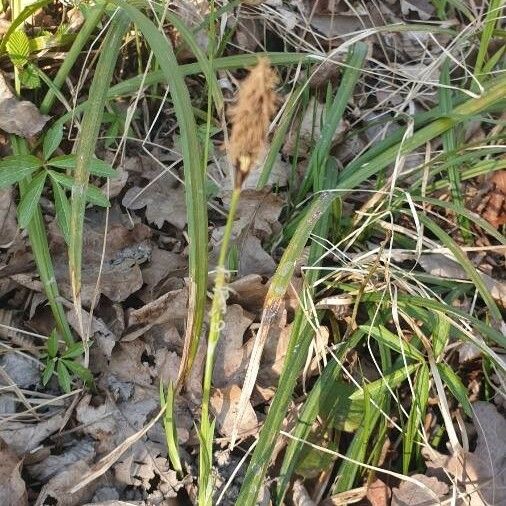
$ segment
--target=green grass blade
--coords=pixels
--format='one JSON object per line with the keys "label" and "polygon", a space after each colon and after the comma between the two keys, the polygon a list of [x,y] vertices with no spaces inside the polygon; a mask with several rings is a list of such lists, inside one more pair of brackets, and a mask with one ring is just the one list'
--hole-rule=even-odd
{"label": "green grass blade", "polygon": [[[481,39],[479,45],[473,75],[480,83],[487,77],[482,74],[482,70],[484,66],[495,27],[500,23],[502,18],[501,15],[504,3],[504,0],[490,0],[486,16],[484,22]],[[476,92],[478,88],[477,82],[473,80],[471,89]]]}
{"label": "green grass blade", "polygon": [[[463,201],[461,192],[460,169],[458,165],[452,162],[453,155],[451,153],[455,152],[457,148],[456,132],[454,126],[442,134],[443,149],[449,158],[450,165],[448,167],[448,178],[453,202],[459,206],[463,206]],[[441,71],[440,81],[442,86],[439,89],[439,104],[442,116],[450,114],[453,108],[452,90],[450,88],[450,75],[449,58],[444,61]],[[457,221],[460,227],[462,237],[469,243],[471,237],[469,231],[469,224],[465,216],[457,215]]]}
{"label": "green grass blade", "polygon": [[414,390],[412,393],[412,403],[406,428],[403,439],[403,473],[407,475],[410,469],[410,465],[414,451],[414,445],[417,438],[418,431],[422,425],[427,407],[430,387],[430,370],[424,363],[417,372],[416,378],[413,386]]}
{"label": "green grass blade", "polygon": [[51,109],[56,97],[55,90],[59,90],[65,81],[77,58],[93,32],[99,24],[106,6],[106,2],[100,2],[89,9],[84,23],[76,37],[70,49],[61,64],[56,75],[53,80],[53,84],[54,88],[48,90],[41,104],[40,108],[41,114],[48,114]]}
{"label": "green grass blade", "polygon": [[402,340],[402,338],[392,333],[385,327],[381,325],[374,327],[367,325],[362,325],[360,328],[366,333],[371,335],[375,339],[389,348],[414,360],[419,361],[424,361],[424,357],[422,353],[414,347],[411,343]]}
{"label": "green grass blade", "polygon": [[462,383],[460,379],[450,366],[442,362],[437,364],[437,368],[440,374],[442,380],[452,394],[459,402],[461,404],[464,411],[468,416],[472,417],[473,411],[469,400],[467,388]]}
{"label": "green grass blade", "polygon": [[174,26],[181,35],[184,41],[189,47],[196,58],[204,74],[212,95],[214,103],[218,112],[223,109],[224,99],[220,88],[211,62],[198,44],[193,34],[179,17],[172,12],[168,11],[167,14],[167,18]]}
{"label": "green grass blade", "polygon": [[464,270],[469,278],[475,285],[477,289],[490,311],[493,318],[499,322],[502,320],[502,315],[479,273],[469,260],[466,254],[440,226],[423,214],[419,214],[419,219],[431,232],[435,234],[445,247],[447,247]]}
{"label": "green grass blade", "polygon": [[282,504],[292,476],[300,457],[304,444],[301,440],[307,440],[318,415],[327,417],[332,416],[334,402],[339,396],[336,390],[340,387],[338,383],[341,373],[341,362],[348,351],[355,348],[363,336],[363,332],[357,330],[348,341],[342,343],[335,355],[339,361],[332,359],[327,365],[313,387],[298,417],[297,424],[293,431],[294,438],[289,441],[279,474],[279,480],[276,490],[277,504]]}
{"label": "green grass blade", "polygon": [[81,285],[82,249],[84,218],[89,177],[89,168],[90,162],[94,156],[105,105],[108,90],[125,33],[130,23],[128,18],[121,12],[117,12],[113,19],[103,43],[103,47],[107,49],[101,52],[95,71],[95,76],[90,87],[88,104],[82,122],[80,134],[77,142],[76,155],[77,160],[72,188],[71,203],[69,254],[69,267],[73,301],[81,330],[81,334],[84,335],[84,330],[81,318]]}
{"label": "green grass blade", "polygon": [[321,133],[321,137],[311,155],[305,176],[298,194],[298,200],[300,201],[310,188],[311,181],[316,180],[319,176],[318,171],[325,167],[325,160],[328,155],[333,137],[357,82],[367,53],[368,47],[365,43],[360,42],[355,44],[351,47],[344,65],[344,70],[339,88],[334,97],[333,102],[326,113],[325,120]]}
{"label": "green grass blade", "polygon": [[185,180],[185,191],[188,222],[190,283],[189,316],[184,355],[182,361],[182,378],[186,377],[190,369],[197,350],[204,315],[207,292],[207,247],[208,243],[207,232],[207,207],[205,185],[205,175],[202,169],[201,154],[201,147],[198,140],[196,124],[191,105],[190,97],[171,45],[149,19],[137,9],[121,0],[116,0],[113,2],[120,6],[141,31],[154,54],[168,83],[181,136],[181,143]]}
{"label": "green grass blade", "polygon": [[402,142],[402,132],[392,134],[392,138],[399,139],[398,143],[391,145],[390,139],[386,144],[386,149],[381,146],[374,147],[354,162],[350,163],[339,176],[338,183],[339,188],[345,190],[352,189],[379,172],[395,161],[397,157],[407,154],[456,125],[479,114],[498,102],[506,98],[506,76],[502,76],[479,98],[470,99],[454,108],[448,117],[437,119],[416,131],[413,135]]}

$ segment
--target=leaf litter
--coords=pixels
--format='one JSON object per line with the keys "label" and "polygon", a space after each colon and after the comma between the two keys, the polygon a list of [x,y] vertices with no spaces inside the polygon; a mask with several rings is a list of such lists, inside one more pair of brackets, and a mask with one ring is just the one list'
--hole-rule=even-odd
{"label": "leaf litter", "polygon": [[[10,188],[0,190],[0,295],[8,301],[7,322],[30,334],[2,330],[2,344],[8,346],[0,361],[4,374],[0,393],[2,453],[0,495],[12,498],[12,504],[137,504],[146,506],[194,501],[198,440],[194,427],[199,415],[205,343],[201,343],[192,375],[176,399],[175,424],[185,469],[179,477],[168,462],[165,434],[159,420],[159,385],[177,381],[187,321],[189,296],[185,192],[178,164],[181,144],[170,110],[165,111],[148,153],[130,145],[117,170],[119,177],[107,183],[112,206],[108,211],[87,209],[83,253],[82,318],[91,334],[84,337],[71,307],[65,242],[48,201],[42,201],[59,286],[75,336],[91,339],[90,366],[98,389],[86,393],[76,386],[71,394],[62,397],[54,377],[45,388],[40,382],[41,354],[52,323],[23,233],[16,224],[16,192]],[[374,9],[337,0],[303,1],[251,1],[228,14],[220,29],[238,26],[232,42],[247,51],[258,51],[266,34],[273,38],[273,16],[283,17],[286,41],[295,36],[297,50],[318,51],[320,62],[310,77],[311,97],[290,123],[264,189],[257,189],[266,154],[255,148],[250,157],[261,159],[248,171],[232,232],[231,279],[213,376],[211,407],[217,426],[215,456],[217,493],[221,492],[233,473],[238,473],[223,502],[233,505],[244,470],[239,466],[244,448],[259,433],[284,365],[295,312],[304,296],[305,260],[301,259],[275,322],[269,330],[254,389],[239,425],[239,438],[246,444],[232,453],[226,447],[232,435],[244,381],[271,278],[279,260],[291,185],[301,181],[313,148],[325,125],[327,85],[339,83],[344,53],[334,50],[356,33],[390,24],[434,21],[434,3],[423,0],[383,2]],[[468,493],[472,506],[505,502],[504,461],[503,374],[498,370],[490,377],[496,389],[495,404],[474,403],[475,449],[451,456],[427,447],[423,449],[427,472],[410,476],[426,487],[422,489],[411,481],[390,483],[383,475],[368,486],[341,493],[331,493],[323,502],[316,491],[325,488],[325,475],[298,473],[289,496],[295,505],[336,504],[367,500],[374,505],[416,506],[450,498],[453,478],[460,494]],[[394,132],[397,109],[410,112],[434,103],[439,70],[433,63],[450,40],[447,34],[409,30],[379,32],[369,39],[372,54],[367,81],[354,96],[331,140],[331,153],[344,165],[361,151]],[[340,327],[351,324],[353,295],[326,296],[331,283],[359,278],[360,264],[350,276],[330,280],[312,311],[325,311],[329,319],[314,328],[313,347],[282,429],[289,432],[295,427],[301,403],[321,373]],[[213,267],[224,232],[224,221],[235,182],[228,158],[213,148],[207,170],[210,210],[209,255]],[[0,129],[31,139],[40,134],[49,118],[40,114],[33,103],[16,99],[2,76],[0,87]],[[497,171],[486,183],[479,213],[497,230],[504,224],[505,205],[504,171]],[[469,281],[462,267],[443,253],[423,253],[412,267],[440,279]],[[175,9],[196,32],[198,46],[206,52],[210,42],[205,30],[198,30],[209,7],[205,2],[175,2]],[[504,280],[478,255],[469,255],[492,296],[504,307]],[[346,363],[352,369],[366,371],[371,381],[380,376],[367,359],[357,354]],[[190,49],[169,26],[181,62],[195,60]],[[242,73],[220,71],[227,100]],[[451,363],[464,369],[483,357],[476,348],[469,357]],[[344,203],[346,213],[359,209],[364,197],[357,194]],[[424,84],[416,99],[402,83],[420,81]],[[415,153],[403,169],[424,165],[424,153]],[[269,118],[279,104],[274,96],[268,111],[265,130],[276,131]],[[385,70],[387,61],[390,81],[381,83],[370,76]],[[282,78],[304,84],[307,75],[281,73]],[[326,258],[328,266],[349,254],[346,248]],[[202,82],[188,77],[193,97],[200,93]],[[273,449],[273,460],[281,454],[287,443],[282,437]],[[271,491],[264,485],[262,504],[269,504]],[[141,120],[133,122],[135,132],[142,132]],[[441,24],[443,28],[455,26],[456,18]],[[222,132],[217,127],[215,145],[220,144]],[[358,121],[363,126],[355,136],[353,129]],[[267,138],[257,144],[270,150]],[[370,279],[365,281],[366,293],[371,291]],[[110,160],[112,150],[100,154]],[[142,114],[152,113],[144,103]],[[233,115],[247,114],[237,108]]]}

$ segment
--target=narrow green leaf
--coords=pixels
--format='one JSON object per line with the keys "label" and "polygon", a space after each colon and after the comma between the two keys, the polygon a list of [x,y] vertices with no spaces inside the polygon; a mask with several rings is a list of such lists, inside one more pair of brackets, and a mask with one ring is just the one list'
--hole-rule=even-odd
{"label": "narrow green leaf", "polygon": [[42,166],[42,161],[31,155],[20,155],[18,156],[8,156],[0,161],[0,188],[6,187],[18,182],[31,175],[36,170]]}
{"label": "narrow green leaf", "polygon": [[61,388],[65,393],[69,393],[71,390],[71,378],[67,368],[65,364],[62,360],[57,360],[57,371],[58,381]]}
{"label": "narrow green leaf", "polygon": [[[90,87],[88,105],[82,120],[80,133],[77,141],[76,154],[77,162],[71,187],[70,240],[68,246],[68,252],[71,292],[75,310],[79,313],[81,305],[82,249],[85,209],[87,200],[100,205],[108,205],[107,198],[97,189],[90,191],[89,182],[89,165],[94,156],[106,100],[107,91],[111,81],[124,36],[131,23],[121,10],[114,15],[107,31],[96,67],[94,77]],[[59,179],[60,185],[65,186],[66,180]]]}
{"label": "narrow green leaf", "polygon": [[26,228],[33,216],[41,197],[47,175],[46,171],[41,171],[38,175],[31,180],[21,200],[17,210],[19,226],[22,228]]}
{"label": "narrow green leaf", "polygon": [[187,334],[189,338],[185,348],[182,369],[187,376],[196,353],[204,316],[207,293],[207,270],[208,247],[207,208],[205,185],[205,174],[202,168],[202,160],[201,147],[198,140],[196,124],[192,109],[190,96],[171,45],[154,24],[141,12],[123,0],[113,0],[113,3],[121,7],[141,31],[154,54],[168,84],[180,132],[185,182],[185,193],[188,222],[190,287],[190,300],[189,304],[192,309],[192,314],[188,324]]}
{"label": "narrow green leaf", "polygon": [[47,131],[44,137],[43,146],[43,155],[45,160],[48,160],[49,158],[59,146],[63,138],[63,125],[57,123]]}
{"label": "narrow green leaf", "polygon": [[[117,177],[117,171],[108,163],[97,158],[92,158],[89,163],[88,169],[91,174],[102,177]],[[74,170],[77,164],[76,155],[72,154],[68,155],[64,155],[53,158],[47,161],[47,164],[54,167],[65,169]]]}
{"label": "narrow green leaf", "polygon": [[[60,298],[47,238],[44,219],[39,205],[37,208],[32,220],[27,227],[30,243],[39,276],[44,288],[56,325],[59,336],[60,334],[68,345],[73,342],[73,337]],[[11,134],[10,139],[14,155],[13,159],[22,160],[26,163],[32,163],[38,166],[43,162],[28,154],[28,146],[26,141]],[[30,176],[28,176],[19,182],[20,194],[22,198],[30,181]]]}
{"label": "narrow green leaf", "polygon": [[433,353],[436,360],[438,360],[443,353],[448,343],[450,336],[450,330],[451,326],[449,320],[443,316],[443,314],[439,312],[436,313],[437,321],[433,331],[432,339],[433,349]]}
{"label": "narrow green leaf", "polygon": [[55,212],[58,224],[66,242],[68,244],[70,237],[70,205],[67,197],[64,190],[62,188],[53,178],[51,178],[55,208]]}
{"label": "narrow green leaf", "polygon": [[475,285],[478,291],[489,309],[491,314],[495,320],[502,321],[502,315],[484,282],[470,261],[465,253],[441,227],[425,215],[420,213],[418,216],[420,220],[431,232],[435,234],[442,243],[447,247],[464,270],[469,278]]}
{"label": "narrow green leaf", "polygon": [[390,389],[395,389],[412,373],[421,365],[417,363],[409,365],[406,367],[402,367],[389,374],[385,375],[377,380],[366,385],[362,389],[355,392],[350,396],[351,401],[361,399],[367,396],[375,400],[386,393],[390,387]]}
{"label": "narrow green leaf", "polygon": [[[363,335],[363,331],[356,331],[347,342],[343,342],[335,353],[339,362],[332,359],[327,365],[313,387],[298,416],[297,423],[292,433],[294,438],[289,441],[279,474],[277,489],[277,504],[283,504],[284,498],[304,445],[301,441],[307,440],[318,415],[330,425],[335,427],[336,417],[348,418],[349,412],[336,411],[337,406],[342,407],[342,401],[348,401],[349,394],[348,389],[349,385],[339,381],[341,374],[341,363],[349,349],[355,348]],[[351,405],[351,401],[346,404]]]}
{"label": "narrow green leaf", "polygon": [[207,84],[210,87],[213,99],[217,110],[220,111],[223,109],[223,105],[224,99],[220,87],[216,78],[215,73],[209,60],[204,52],[200,47],[195,37],[184,22],[175,13],[168,11],[166,15],[171,24],[175,27],[198,61],[205,75]]}
{"label": "narrow green leaf", "polygon": [[77,358],[83,355],[84,351],[84,347],[82,342],[77,342],[69,346],[65,352],[62,356],[62,357],[66,359],[70,359]]}
{"label": "narrow green leaf", "polygon": [[361,326],[365,333],[372,335],[375,339],[401,354],[404,352],[405,355],[410,358],[417,361],[424,361],[424,357],[422,353],[409,343],[405,341],[400,337],[389,331],[386,327],[382,326],[373,327],[368,325]]}
{"label": "narrow green leaf", "polygon": [[[103,207],[109,207],[110,205],[109,201],[102,191],[98,188],[92,185],[88,184],[85,191],[86,200],[91,203]],[[74,179],[52,170],[48,170],[49,175],[55,182],[68,189],[72,189],[74,184]]]}
{"label": "narrow green leaf", "polygon": [[430,370],[424,363],[418,371],[416,377],[413,387],[411,410],[410,411],[403,440],[403,473],[408,474],[413,452],[413,447],[416,440],[420,426],[425,417],[427,406],[430,387]]}
{"label": "narrow green leaf", "polygon": [[[308,321],[306,313],[299,307],[294,320],[284,364],[277,390],[246,473],[237,501],[242,506],[254,506],[272,455],[272,451],[288,407],[297,379],[306,359],[308,350],[314,334],[314,330]],[[281,259],[266,296],[262,318],[262,325],[266,325],[267,330],[275,317],[292,277],[295,265],[314,227],[316,226],[316,234],[326,238],[329,226],[329,215],[327,211],[335,197],[334,193],[321,190],[334,187],[336,171],[326,163],[327,173],[322,168],[317,171],[318,177],[313,178],[313,190],[320,192],[299,224]],[[353,65],[344,71],[355,73],[355,68],[362,66],[365,55],[361,45],[350,48],[350,55]],[[308,264],[315,267],[319,265],[323,251],[322,245],[316,241],[311,244]],[[307,287],[312,287],[319,274],[317,268],[309,270],[307,277]],[[321,153],[323,158],[327,159],[328,153]]]}
{"label": "narrow green leaf", "polygon": [[80,364],[72,360],[61,360],[69,370],[71,371],[85,382],[85,384],[89,385],[93,383],[93,377],[89,369],[86,368]]}
{"label": "narrow green leaf", "polygon": [[440,374],[442,380],[446,385],[452,394],[458,401],[467,415],[471,417],[473,413],[467,390],[459,378],[452,369],[452,368],[445,363],[441,362],[437,364],[437,368]]}
{"label": "narrow green leaf", "polygon": [[44,371],[43,371],[41,380],[43,385],[46,386],[50,380],[54,372],[55,366],[55,360],[51,359],[49,359],[45,366]]}
{"label": "narrow green leaf", "polygon": [[53,330],[50,335],[47,342],[47,348],[48,356],[51,358],[57,357],[56,356],[58,352],[58,338],[57,334],[55,330]]}
{"label": "narrow green leaf", "polygon": [[310,188],[311,179],[317,179],[319,176],[318,171],[325,167],[325,162],[329,152],[333,138],[341,120],[346,107],[355,87],[362,70],[362,66],[368,50],[368,46],[364,43],[360,42],[354,45],[348,56],[344,66],[346,70],[342,76],[338,92],[335,95],[333,101],[326,110],[325,120],[321,130],[320,138],[312,152],[308,167],[305,173],[305,177],[298,194],[298,199],[301,200]]}

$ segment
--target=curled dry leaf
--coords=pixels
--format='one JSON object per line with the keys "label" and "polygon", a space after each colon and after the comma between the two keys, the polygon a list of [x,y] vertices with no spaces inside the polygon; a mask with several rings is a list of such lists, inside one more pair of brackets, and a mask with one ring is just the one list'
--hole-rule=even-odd
{"label": "curled dry leaf", "polygon": [[26,488],[25,483],[21,476],[22,460],[10,449],[5,441],[0,438],[0,497],[3,506],[23,506],[28,504]]}
{"label": "curled dry leaf", "polygon": [[249,315],[238,305],[227,306],[227,310],[224,317],[224,322],[222,334],[217,346],[215,366],[213,372],[213,385],[218,388],[227,386],[232,383],[240,383],[244,378],[244,373],[247,366],[247,350],[243,343],[243,337],[246,331],[253,321],[253,317]]}
{"label": "curled dry leaf", "polygon": [[435,9],[433,4],[427,0],[401,0],[400,3],[402,13],[404,16],[408,16],[413,12],[417,14],[420,20],[428,21],[435,13]]}
{"label": "curled dry leaf", "polygon": [[32,103],[28,101],[19,101],[10,90],[6,81],[2,73],[0,73],[0,129],[4,130],[5,132],[27,138],[33,137],[41,131],[50,118],[47,116],[41,115],[37,107]]}
{"label": "curled dry leaf", "polygon": [[296,480],[293,486],[292,495],[292,499],[294,506],[316,506],[316,504],[311,498],[308,492],[300,480]]}
{"label": "curled dry leaf", "polygon": [[44,482],[61,472],[69,466],[79,461],[83,461],[90,465],[95,455],[95,451],[93,442],[90,438],[86,438],[65,449],[66,450],[59,454],[50,455],[40,462],[27,466],[30,476]]}
{"label": "curled dry leaf", "polygon": [[506,418],[498,412],[495,406],[489,403],[480,401],[472,404],[474,425],[477,432],[477,443],[473,452],[462,451],[458,454],[448,456],[429,448],[422,448],[422,454],[426,459],[427,468],[440,469],[452,475],[465,490],[471,499],[470,506],[478,506],[506,504]]}

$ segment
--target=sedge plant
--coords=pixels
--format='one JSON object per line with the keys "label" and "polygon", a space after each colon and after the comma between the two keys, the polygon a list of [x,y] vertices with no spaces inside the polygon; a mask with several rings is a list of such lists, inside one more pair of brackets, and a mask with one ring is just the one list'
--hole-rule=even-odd
{"label": "sedge plant", "polygon": [[212,503],[213,485],[211,475],[214,422],[210,417],[209,409],[212,378],[216,348],[219,340],[221,325],[226,309],[227,290],[226,286],[228,275],[226,265],[236,212],[244,182],[264,151],[269,123],[276,110],[278,98],[275,88],[278,83],[278,77],[266,58],[261,58],[241,84],[235,104],[230,108],[229,114],[232,124],[232,128],[228,146],[228,154],[234,168],[234,183],[224,232],[215,273],[214,287],[210,315],[210,325],[207,346],[207,351],[204,374],[200,432],[199,477],[199,504],[208,505]]}

